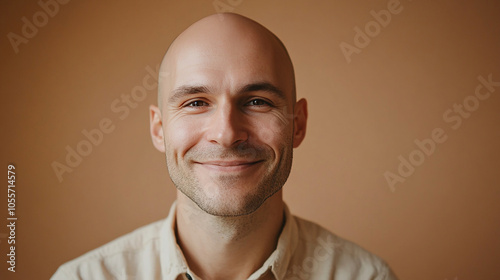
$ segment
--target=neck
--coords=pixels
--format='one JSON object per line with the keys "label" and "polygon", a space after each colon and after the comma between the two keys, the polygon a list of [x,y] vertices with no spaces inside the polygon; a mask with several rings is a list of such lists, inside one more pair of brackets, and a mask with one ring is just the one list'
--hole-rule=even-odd
{"label": "neck", "polygon": [[259,209],[249,215],[234,217],[224,217],[210,215],[202,210],[186,196],[179,192],[178,195],[176,215],[176,227],[177,241],[191,270],[203,279],[246,279],[263,264],[275,249],[284,222],[284,207],[282,199],[282,190],[267,199]]}

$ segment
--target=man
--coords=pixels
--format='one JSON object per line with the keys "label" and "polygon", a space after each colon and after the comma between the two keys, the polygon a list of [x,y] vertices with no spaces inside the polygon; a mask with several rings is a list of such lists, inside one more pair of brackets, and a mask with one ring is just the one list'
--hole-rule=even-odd
{"label": "man", "polygon": [[327,279],[396,279],[387,265],[378,257],[312,223],[291,215],[282,198],[282,189],[291,169],[293,149],[300,145],[306,133],[307,105],[305,99],[296,100],[293,66],[285,47],[277,37],[258,23],[237,14],[211,15],[193,24],[175,39],[164,57],[160,70],[158,106],[150,106],[150,130],[154,146],[165,154],[169,174],[177,189],[177,200],[172,207],[168,218],[137,230],[62,266],[51,279]]}

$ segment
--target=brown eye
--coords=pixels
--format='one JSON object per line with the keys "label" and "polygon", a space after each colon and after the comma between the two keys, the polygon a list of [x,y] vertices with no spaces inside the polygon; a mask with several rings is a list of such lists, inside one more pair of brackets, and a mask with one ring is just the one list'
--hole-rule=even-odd
{"label": "brown eye", "polygon": [[208,106],[208,103],[205,102],[200,100],[195,100],[197,101],[193,101],[187,104],[186,106],[191,107],[197,107]]}
{"label": "brown eye", "polygon": [[253,106],[262,106],[269,105],[269,103],[261,99],[254,99],[250,101],[246,104],[248,105]]}

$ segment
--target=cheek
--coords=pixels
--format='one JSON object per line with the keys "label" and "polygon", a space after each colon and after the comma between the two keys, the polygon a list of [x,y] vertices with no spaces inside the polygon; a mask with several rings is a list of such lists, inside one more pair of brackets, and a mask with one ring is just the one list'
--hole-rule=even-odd
{"label": "cheek", "polygon": [[272,115],[256,120],[252,123],[252,126],[254,133],[259,141],[275,149],[282,146],[287,145],[289,137],[291,137],[292,127],[290,123],[284,122],[281,116],[275,116]]}
{"label": "cheek", "polygon": [[181,118],[183,119],[171,120],[166,120],[169,124],[165,129],[165,141],[167,149],[167,153],[183,156],[188,150],[198,142],[200,135],[199,136],[200,130],[199,124],[195,121],[188,118]]}

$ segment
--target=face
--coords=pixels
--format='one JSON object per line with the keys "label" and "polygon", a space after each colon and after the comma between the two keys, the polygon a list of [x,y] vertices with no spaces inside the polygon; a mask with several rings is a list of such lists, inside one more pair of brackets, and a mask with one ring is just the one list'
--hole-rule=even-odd
{"label": "face", "polygon": [[204,42],[172,50],[174,58],[169,62],[167,86],[163,87],[160,120],[167,165],[171,178],[178,190],[209,214],[220,216],[236,216],[250,214],[261,206],[269,197],[278,192],[287,180],[291,168],[296,126],[293,108],[295,107],[293,79],[283,73],[286,62],[278,47],[269,49],[272,44],[243,40],[239,43],[227,42],[227,47],[212,48],[211,42],[203,43]]}

